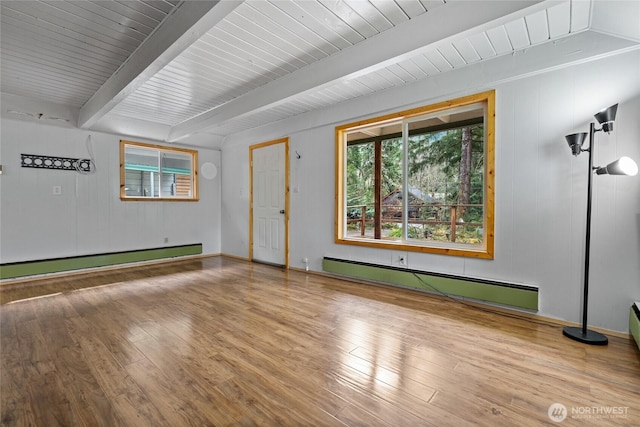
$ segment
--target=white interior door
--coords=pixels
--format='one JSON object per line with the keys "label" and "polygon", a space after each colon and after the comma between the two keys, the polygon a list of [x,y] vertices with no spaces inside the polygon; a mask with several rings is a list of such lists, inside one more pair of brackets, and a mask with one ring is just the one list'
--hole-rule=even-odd
{"label": "white interior door", "polygon": [[252,149],[252,165],[253,235],[252,256],[254,260],[280,265],[286,265],[286,246],[285,242],[286,236],[286,184],[285,180],[286,168],[286,143],[277,143],[258,148]]}

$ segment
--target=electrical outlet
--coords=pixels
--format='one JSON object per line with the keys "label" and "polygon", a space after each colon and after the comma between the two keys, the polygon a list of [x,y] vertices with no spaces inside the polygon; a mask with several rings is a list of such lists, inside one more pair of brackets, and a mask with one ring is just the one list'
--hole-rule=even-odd
{"label": "electrical outlet", "polygon": [[60,186],[53,186],[52,189],[52,194],[55,195],[61,195],[62,193],[62,187]]}
{"label": "electrical outlet", "polygon": [[393,251],[391,255],[391,265],[396,266],[403,267],[407,267],[408,265],[408,253],[406,252],[397,251]]}
{"label": "electrical outlet", "polygon": [[164,237],[164,242],[165,244],[169,242],[169,238],[168,237]]}

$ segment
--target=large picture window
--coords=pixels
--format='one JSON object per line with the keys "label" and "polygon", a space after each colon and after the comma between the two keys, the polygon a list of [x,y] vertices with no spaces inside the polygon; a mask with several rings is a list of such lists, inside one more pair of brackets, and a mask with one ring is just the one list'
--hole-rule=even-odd
{"label": "large picture window", "polygon": [[336,130],[337,199],[336,241],[340,243],[483,258],[493,258],[494,202],[494,145],[495,93],[491,91],[386,116],[340,126]]}
{"label": "large picture window", "polygon": [[132,142],[122,140],[120,148],[120,163],[121,167],[120,194],[122,200],[151,200],[194,201],[198,200],[196,167],[197,163],[197,151],[170,147]]}

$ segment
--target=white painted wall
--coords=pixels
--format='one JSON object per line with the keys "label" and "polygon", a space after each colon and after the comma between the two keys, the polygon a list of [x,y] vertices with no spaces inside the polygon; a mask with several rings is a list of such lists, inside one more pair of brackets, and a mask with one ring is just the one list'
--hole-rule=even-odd
{"label": "white painted wall", "polygon": [[[200,202],[122,202],[119,197],[119,135],[59,127],[37,123],[1,118],[0,162],[3,166],[3,173],[0,177],[0,262],[4,263],[198,243],[202,243],[204,254],[220,254],[220,175],[211,181],[200,177]],[[86,142],[90,134],[98,171],[91,176],[68,171],[21,168],[20,153],[79,158],[89,158]],[[198,148],[200,165],[208,161],[220,168],[220,151]],[[52,195],[53,186],[62,186],[62,195]],[[170,240],[164,244],[165,236]]]}
{"label": "white painted wall", "polygon": [[[481,260],[430,254],[408,253],[408,268],[535,285],[540,289],[540,315],[580,323],[586,204],[587,154],[573,158],[563,135],[587,130],[594,113],[615,103],[620,103],[614,131],[610,136],[599,132],[596,137],[595,164],[603,165],[625,154],[640,161],[640,51],[636,50],[591,62],[561,68],[556,64],[544,72],[518,75],[518,64],[510,57],[479,64],[401,88],[394,89],[228,137],[222,146],[222,253],[243,257],[248,256],[249,186],[248,145],[289,135],[291,146],[291,188],[300,190],[291,193],[290,262],[292,267],[305,268],[301,258],[309,258],[311,270],[321,271],[322,257],[327,256],[391,265],[394,254],[389,250],[334,244],[335,125],[489,89],[497,91],[496,144],[496,235],[494,260]],[[592,252],[589,324],[611,330],[627,331],[629,305],[640,298],[640,178],[601,176],[594,178]],[[295,150],[302,155],[296,160]]]}

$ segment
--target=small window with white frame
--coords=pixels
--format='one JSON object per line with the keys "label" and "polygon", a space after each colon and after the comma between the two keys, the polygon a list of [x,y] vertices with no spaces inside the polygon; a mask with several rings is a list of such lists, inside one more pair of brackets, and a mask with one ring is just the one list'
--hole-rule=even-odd
{"label": "small window with white frame", "polygon": [[120,200],[133,201],[198,201],[197,173],[197,151],[188,149],[171,147],[120,140]]}

